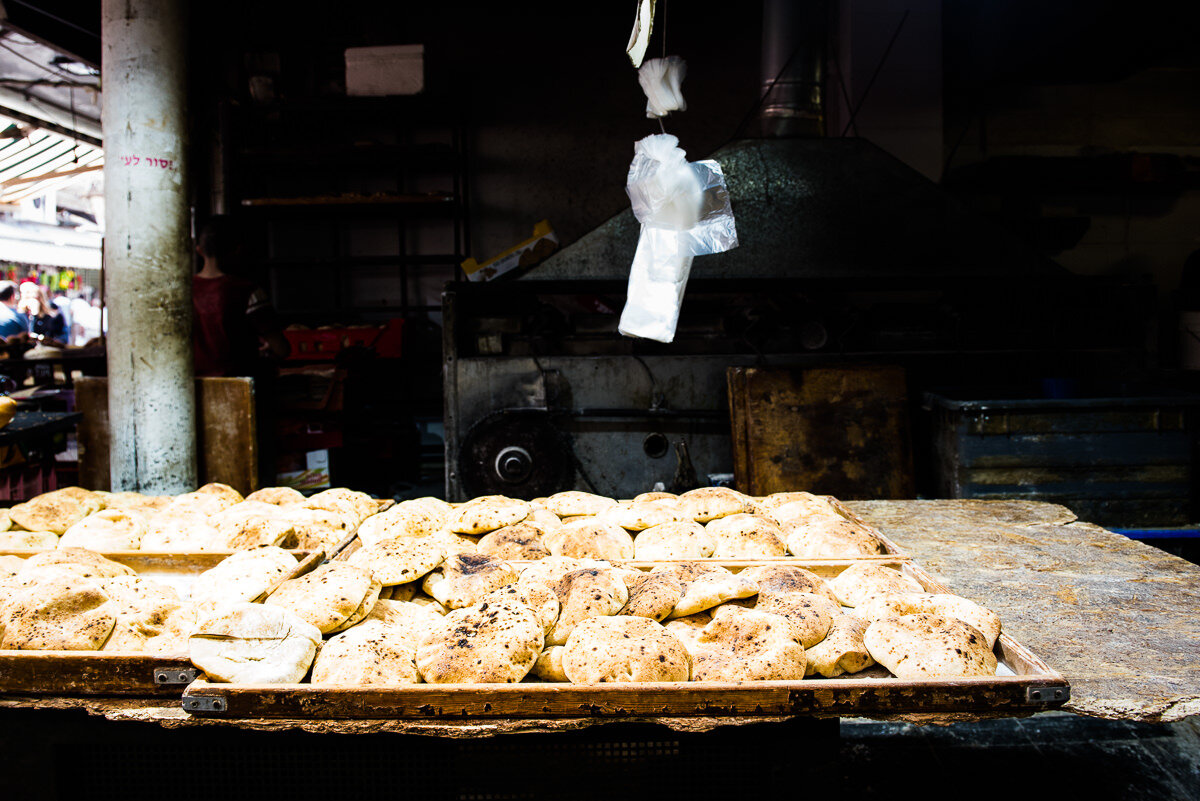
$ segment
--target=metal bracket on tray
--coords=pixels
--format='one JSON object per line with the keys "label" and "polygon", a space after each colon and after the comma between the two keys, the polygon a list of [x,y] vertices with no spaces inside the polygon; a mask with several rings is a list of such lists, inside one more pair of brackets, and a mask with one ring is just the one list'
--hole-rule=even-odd
{"label": "metal bracket on tray", "polygon": [[172,668],[168,669],[154,669],[154,683],[158,685],[185,685],[189,684],[196,679],[198,672],[195,668]]}
{"label": "metal bracket on tray", "polygon": [[1026,701],[1030,703],[1051,703],[1064,702],[1070,700],[1070,688],[1056,685],[1035,685],[1026,687]]}
{"label": "metal bracket on tray", "polygon": [[182,699],[182,707],[185,711],[193,713],[202,712],[223,712],[227,711],[227,699],[218,696],[186,695]]}

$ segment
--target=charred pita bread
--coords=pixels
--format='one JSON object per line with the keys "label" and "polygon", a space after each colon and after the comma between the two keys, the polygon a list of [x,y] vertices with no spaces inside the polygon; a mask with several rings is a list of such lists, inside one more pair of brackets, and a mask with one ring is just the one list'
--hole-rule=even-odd
{"label": "charred pita bread", "polygon": [[826,637],[835,619],[841,612],[837,604],[822,596],[805,593],[788,593],[761,597],[754,607],[755,611],[772,613],[780,616],[787,620],[794,638],[806,648],[811,648]]}
{"label": "charred pita bread", "polygon": [[481,535],[494,530],[520,522],[527,518],[533,509],[528,502],[497,495],[489,495],[473,499],[452,510],[447,519],[446,526],[452,532],[470,535]]}
{"label": "charred pita bread", "polygon": [[614,569],[592,567],[569,572],[557,581],[552,588],[560,603],[560,613],[553,629],[546,637],[546,645],[564,645],[572,631],[582,621],[591,617],[616,615],[628,601],[628,589],[619,574]]}
{"label": "charred pita bread", "polygon": [[807,664],[805,648],[794,638],[786,620],[777,615],[733,606],[723,606],[716,610],[712,620],[698,637],[698,652],[693,664],[692,676],[695,681],[715,681],[798,680],[804,678]]}
{"label": "charred pita bread", "polygon": [[694,660],[700,649],[699,639],[704,629],[712,621],[712,615],[707,611],[668,620],[664,623],[665,628],[678,638],[684,645]]}
{"label": "charred pita bread", "polygon": [[397,686],[419,683],[421,679],[416,667],[415,646],[404,632],[395,629],[377,620],[369,620],[331,638],[323,644],[312,666],[311,684],[324,684],[354,686]]}
{"label": "charred pita bread", "polygon": [[828,585],[820,576],[802,567],[791,565],[760,565],[741,570],[741,575],[754,581],[758,586],[760,599],[770,596],[796,592],[816,594],[827,598],[838,604],[838,599]]}
{"label": "charred pita bread", "polygon": [[682,584],[682,596],[669,617],[673,618],[687,616],[710,609],[726,601],[754,596],[758,591],[757,585],[750,579],[732,572],[720,566],[696,562],[684,562],[675,564],[655,566],[652,573],[665,572],[674,576]]}
{"label": "charred pita bread", "polygon": [[542,540],[542,530],[526,522],[520,522],[488,533],[479,540],[477,547],[479,552],[501,559],[522,560],[537,560],[552,554]]}
{"label": "charred pita bread", "polygon": [[711,557],[721,559],[749,559],[781,557],[787,553],[782,530],[767,516],[738,513],[713,520],[706,525],[706,530],[712,538],[715,546]]}
{"label": "charred pita bread", "polygon": [[624,560],[633,558],[635,551],[633,539],[627,531],[619,526],[592,518],[587,518],[579,521],[565,524],[563,534],[551,540],[550,549],[553,555],[606,560]]}
{"label": "charred pita bread", "polygon": [[422,584],[423,590],[448,609],[464,608],[478,603],[489,593],[506,585],[517,581],[518,574],[515,568],[507,562],[485,554],[475,553],[458,553],[447,558],[440,568],[427,575]]}
{"label": "charred pita bread", "polygon": [[60,535],[73,525],[86,517],[99,511],[105,507],[101,496],[77,487],[66,487],[36,496],[28,501],[14,505],[9,511],[11,522],[28,531],[49,531]]}
{"label": "charred pita bread", "polygon": [[870,622],[889,618],[923,613],[956,619],[968,624],[983,634],[988,648],[993,648],[1001,630],[1001,622],[999,616],[991,610],[964,598],[950,594],[905,593],[894,595],[875,596],[855,609],[855,614]]}
{"label": "charred pita bread", "polygon": [[532,669],[543,648],[543,626],[532,611],[522,603],[493,601],[452,611],[424,636],[417,649],[416,662],[421,675],[428,683],[509,683],[521,681]]}
{"label": "charred pita bread", "polygon": [[682,642],[659,623],[643,617],[626,616],[590,617],[575,627],[565,645],[562,657],[563,671],[572,682],[589,684],[607,682],[682,682],[690,679],[690,657]]}
{"label": "charred pita bread", "polygon": [[508,603],[521,603],[531,609],[542,624],[546,634],[550,633],[556,625],[561,607],[559,600],[554,592],[541,584],[533,583],[524,586],[514,583],[500,588],[485,596],[484,602]]}
{"label": "charred pita bread", "polygon": [[836,559],[878,555],[884,552],[883,544],[867,529],[848,520],[820,517],[785,523],[783,527],[788,551],[799,558],[812,559]]}
{"label": "charred pita bread", "polygon": [[682,596],[682,585],[676,577],[666,572],[648,573],[637,571],[625,571],[622,576],[628,591],[628,601],[618,614],[631,616],[644,617],[660,622],[669,616]]}
{"label": "charred pita bread", "polygon": [[872,564],[859,563],[848,567],[828,583],[839,603],[848,607],[857,607],[877,596],[911,593],[925,593],[924,587],[916,580],[891,567]]}
{"label": "charred pita bread", "polygon": [[702,523],[730,515],[755,511],[753,499],[742,493],[727,487],[703,487],[683,493],[679,497],[678,502],[685,519],[689,519]]}
{"label": "charred pita bread", "polygon": [[116,622],[117,609],[98,581],[87,579],[64,573],[50,572],[13,593],[0,609],[0,650],[98,650],[109,637]]}
{"label": "charred pita bread", "polygon": [[348,563],[368,570],[382,586],[391,586],[409,583],[420,579],[443,563],[445,556],[443,544],[437,539],[430,537],[407,537],[382,540],[358,549],[347,559]]}

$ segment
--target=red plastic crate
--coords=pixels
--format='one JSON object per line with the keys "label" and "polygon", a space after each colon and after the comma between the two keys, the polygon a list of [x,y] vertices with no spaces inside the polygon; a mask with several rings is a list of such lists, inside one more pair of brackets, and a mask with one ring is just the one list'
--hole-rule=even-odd
{"label": "red plastic crate", "polygon": [[371,347],[381,334],[380,328],[372,327],[309,330],[297,330],[287,329],[284,333],[291,346],[290,359],[304,360],[319,359],[333,360],[342,349],[357,346]]}

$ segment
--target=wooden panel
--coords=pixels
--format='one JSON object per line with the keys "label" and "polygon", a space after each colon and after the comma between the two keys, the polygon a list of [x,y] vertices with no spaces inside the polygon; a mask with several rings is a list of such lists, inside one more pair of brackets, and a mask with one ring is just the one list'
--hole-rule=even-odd
{"label": "wooden panel", "polygon": [[197,382],[197,408],[199,412],[197,444],[200,483],[221,482],[245,494],[258,488],[258,455],[253,380],[248,378],[199,378]]}
{"label": "wooden panel", "polygon": [[[197,379],[197,408],[199,420],[197,436],[198,474],[200,483],[218,482],[228,484],[244,494],[258,488],[258,456],[253,381],[248,378],[206,378]],[[99,490],[110,490],[108,392],[106,378],[80,378],[75,386],[77,408],[85,415],[79,425],[80,469],[79,486]]]}
{"label": "wooden panel", "polygon": [[179,684],[160,684],[155,682],[154,673],[161,670],[178,672],[193,669],[187,654],[159,655],[66,651],[0,651],[0,694],[41,694],[66,696],[89,695],[165,695],[178,697],[183,686]]}
{"label": "wooden panel", "polygon": [[914,488],[905,376],[902,368],[885,366],[855,366],[804,370],[745,368],[727,380],[731,391],[732,436],[736,444],[741,438],[744,467],[736,479],[739,488],[753,496],[792,490],[804,490],[846,498],[912,498]]}
{"label": "wooden panel", "polygon": [[746,427],[747,417],[745,403],[745,367],[732,367],[727,369],[727,380],[731,425],[731,440],[734,468],[735,488],[746,494],[752,494],[750,488],[750,463]]}

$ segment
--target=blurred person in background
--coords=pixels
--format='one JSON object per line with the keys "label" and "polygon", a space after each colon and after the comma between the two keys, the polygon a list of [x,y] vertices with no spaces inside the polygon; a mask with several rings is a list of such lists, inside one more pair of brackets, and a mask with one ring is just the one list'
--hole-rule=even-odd
{"label": "blurred person in background", "polygon": [[7,341],[17,341],[26,337],[28,333],[29,325],[28,317],[17,310],[20,297],[17,285],[11,281],[5,280],[0,282],[0,339]]}

